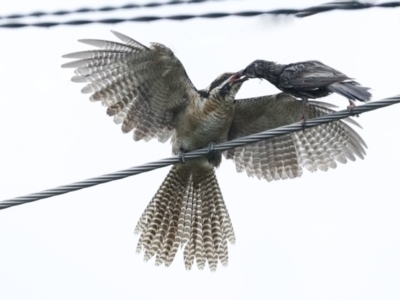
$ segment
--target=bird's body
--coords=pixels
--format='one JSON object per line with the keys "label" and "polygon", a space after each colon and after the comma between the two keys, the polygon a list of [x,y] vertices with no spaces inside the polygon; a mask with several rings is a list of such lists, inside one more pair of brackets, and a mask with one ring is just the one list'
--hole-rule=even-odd
{"label": "bird's body", "polygon": [[[125,43],[94,40],[81,41],[104,49],[72,53],[64,57],[81,59],[62,66],[77,68],[72,81],[88,83],[81,92],[92,93],[91,101],[100,101],[108,107],[107,112],[122,129],[124,133],[133,131],[134,140],[149,140],[157,137],[162,143],[171,138],[172,152],[176,154],[205,147],[211,143],[218,143],[296,122],[296,112],[302,104],[287,93],[251,99],[233,100],[246,77],[241,78],[235,73],[224,73],[203,90],[197,90],[190,81],[181,63],[167,47],[154,43],[149,48],[119,33],[113,33]],[[228,261],[227,241],[234,244],[235,240],[232,224],[215,175],[215,168],[221,163],[221,154],[217,154],[174,165],[140,218],[135,231],[140,234],[137,251],[144,251],[146,261],[156,255],[156,264],[171,264],[179,247],[184,245],[184,259],[186,268],[190,269],[195,259],[199,268],[203,268],[207,261],[211,270],[215,270],[219,261],[225,266]],[[355,155],[363,159],[365,143],[357,133],[344,122],[339,121],[231,150],[225,153],[226,157],[235,161],[238,171],[246,171],[248,175],[273,180],[301,177],[302,166],[312,171],[336,168],[336,161],[343,163],[355,159]],[[312,102],[304,113],[311,118],[331,112],[325,104]]]}
{"label": "bird's body", "polygon": [[[178,120],[172,137],[173,153],[177,154],[179,149],[186,151],[190,151],[201,148],[206,147],[210,142],[219,143],[227,141],[229,129],[234,115],[234,97],[226,97],[222,96],[217,93],[213,93],[206,98],[200,96],[188,103],[187,109],[182,112]],[[233,73],[226,73],[232,77]]]}
{"label": "bird's body", "polygon": [[294,96],[302,99],[305,106],[308,99],[315,99],[327,96],[333,92],[341,95],[347,98],[350,103],[350,108],[355,105],[352,100],[358,100],[363,102],[370,101],[371,95],[367,88],[362,86],[344,74],[318,61],[307,61],[284,65],[273,62],[262,60],[256,60],[249,65],[243,70],[243,74],[251,78],[256,77],[266,79],[280,90],[291,94]]}

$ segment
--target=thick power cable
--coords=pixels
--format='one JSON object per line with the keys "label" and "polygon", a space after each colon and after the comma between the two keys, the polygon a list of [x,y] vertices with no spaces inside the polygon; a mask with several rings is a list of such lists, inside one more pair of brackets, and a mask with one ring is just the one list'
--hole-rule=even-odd
{"label": "thick power cable", "polygon": [[[113,173],[58,187],[40,192],[6,200],[0,202],[0,209],[3,209],[59,195],[108,182],[139,174],[180,162],[177,156],[168,158]],[[316,118],[307,120],[304,126],[308,128],[335,121],[398,103],[400,103],[400,95],[354,107],[351,111],[345,110],[339,111]],[[214,151],[223,151],[268,139],[302,130],[303,128],[302,124],[300,122],[288,125],[240,138],[216,145]],[[185,159],[190,160],[208,154],[208,148],[203,148],[185,154]]]}

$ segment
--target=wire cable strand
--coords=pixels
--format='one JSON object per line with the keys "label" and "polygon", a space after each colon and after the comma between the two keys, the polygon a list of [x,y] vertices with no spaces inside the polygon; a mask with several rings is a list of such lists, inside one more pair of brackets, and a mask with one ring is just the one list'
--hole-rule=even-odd
{"label": "wire cable strand", "polygon": [[[0,202],[0,210],[14,206],[23,204],[59,195],[104,183],[143,173],[177,163],[179,162],[178,155],[168,158],[112,173],[66,185],[23,196],[10,199]],[[377,109],[392,105],[400,102],[400,95],[354,107],[352,110],[343,110],[312,119],[307,120],[303,127],[309,128],[357,115]],[[216,145],[214,151],[223,151],[268,139],[299,131],[303,129],[301,122],[291,124],[244,137],[236,139]],[[190,160],[208,154],[208,148],[201,149],[185,153],[185,159]]]}
{"label": "wire cable strand", "polygon": [[86,7],[78,9],[72,10],[60,10],[52,12],[43,12],[39,11],[31,13],[25,14],[15,14],[3,16],[0,16],[0,19],[15,19],[29,17],[36,17],[49,16],[53,15],[56,16],[60,16],[77,13],[102,12],[107,12],[111,11],[128,9],[147,8],[154,8],[162,6],[167,6],[185,4],[194,4],[208,2],[220,2],[226,0],[173,0],[166,2],[153,2],[142,4],[138,4],[132,3],[120,6],[107,6],[99,8],[90,8]]}
{"label": "wire cable strand", "polygon": [[115,24],[128,21],[133,22],[148,22],[160,20],[166,20],[181,21],[196,18],[205,18],[210,19],[221,18],[231,16],[250,17],[267,14],[274,15],[293,15],[297,17],[302,18],[329,11],[336,10],[356,10],[381,7],[382,8],[393,8],[400,7],[400,2],[389,2],[377,4],[365,3],[357,1],[345,1],[341,2],[333,2],[307,8],[303,9],[279,9],[267,11],[248,11],[232,13],[228,13],[222,12],[201,14],[197,15],[191,14],[164,16],[143,16],[131,18],[117,18],[94,20],[76,20],[61,22],[49,22],[27,23],[10,23],[0,24],[0,28],[20,28],[29,26],[36,27],[52,27],[60,25],[70,25],[74,26],[94,23],[109,24]]}

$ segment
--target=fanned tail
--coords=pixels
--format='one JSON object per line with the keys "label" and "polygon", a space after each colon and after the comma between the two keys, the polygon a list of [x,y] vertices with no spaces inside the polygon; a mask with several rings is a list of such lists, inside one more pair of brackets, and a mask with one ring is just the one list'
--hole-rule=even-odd
{"label": "fanned tail", "polygon": [[137,253],[144,251],[145,262],[155,255],[156,265],[164,264],[168,267],[172,262],[180,246],[184,247],[183,254],[186,269],[190,270],[195,260],[199,269],[203,269],[207,261],[211,270],[215,272],[219,260],[225,267],[228,263],[228,252],[227,241],[234,245],[235,237],[231,221],[226,207],[215,175],[214,168],[209,167],[205,168],[177,165],[172,168],[154,197],[150,202],[138,222],[135,230],[136,234],[140,233],[139,241],[137,247]]}
{"label": "fanned tail", "polygon": [[330,85],[328,88],[331,91],[341,95],[347,98],[348,99],[354,100],[358,100],[364,102],[368,102],[372,96],[370,92],[368,90],[371,88],[364,87],[362,86],[358,83],[354,81],[344,81],[346,82],[341,82]]}

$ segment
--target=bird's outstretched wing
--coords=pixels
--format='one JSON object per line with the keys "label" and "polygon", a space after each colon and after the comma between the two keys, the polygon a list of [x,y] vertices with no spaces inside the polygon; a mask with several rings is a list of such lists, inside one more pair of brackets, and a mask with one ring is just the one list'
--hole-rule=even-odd
{"label": "bird's outstretched wing", "polygon": [[133,130],[133,136],[135,140],[149,140],[155,137],[164,142],[171,136],[177,114],[186,107],[189,99],[197,95],[197,91],[188,77],[183,66],[170,49],[163,45],[156,43],[152,43],[147,47],[125,35],[112,31],[123,43],[109,41],[86,39],[79,42],[102,48],[101,50],[92,50],[73,53],[62,56],[68,58],[74,58],[79,59],[65,64],[61,67],[70,68],[76,68],[72,81],[88,83],[81,92],[91,94],[90,101],[101,101],[107,108],[107,114],[114,117],[115,123],[122,124],[122,132],[127,133]]}
{"label": "bird's outstretched wing", "polygon": [[[265,178],[267,181],[299,177],[302,175],[302,166],[313,173],[318,169],[325,171],[336,166],[336,162],[345,163],[349,160],[355,161],[357,155],[361,160],[365,154],[366,144],[356,131],[344,122],[337,121],[297,132],[230,150],[225,153],[226,157],[234,160],[238,172],[246,171],[249,176],[255,176],[259,178]],[[229,134],[229,140],[241,137],[293,123],[298,122],[301,109],[303,103],[285,92],[280,94],[250,99],[236,100],[234,117]],[[325,102],[309,101],[306,110],[306,118],[309,119],[333,112]],[[360,126],[351,119],[346,119],[351,124]]]}
{"label": "bird's outstretched wing", "polygon": [[307,61],[287,65],[284,69],[280,76],[279,81],[279,85],[284,88],[291,89],[314,89],[326,86],[349,79],[346,75],[318,61]]}

